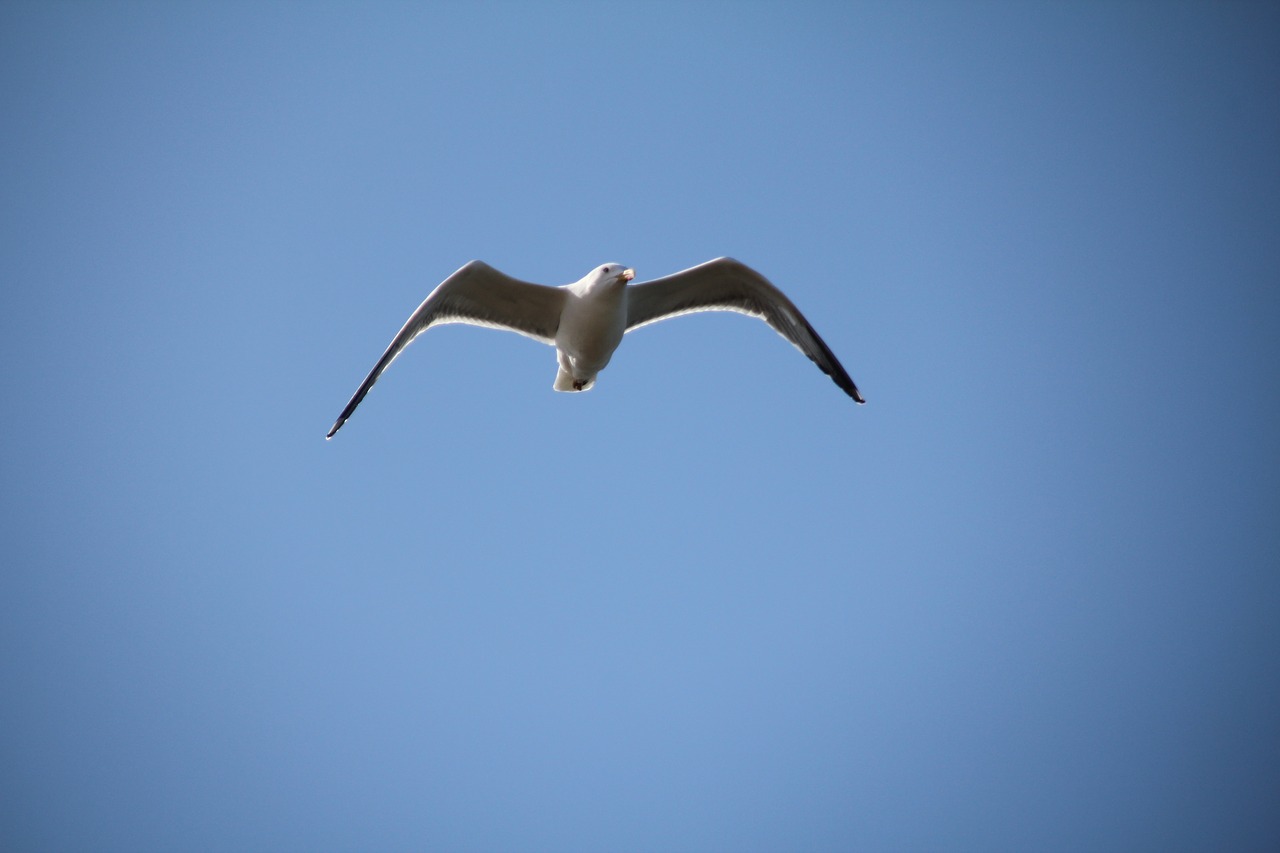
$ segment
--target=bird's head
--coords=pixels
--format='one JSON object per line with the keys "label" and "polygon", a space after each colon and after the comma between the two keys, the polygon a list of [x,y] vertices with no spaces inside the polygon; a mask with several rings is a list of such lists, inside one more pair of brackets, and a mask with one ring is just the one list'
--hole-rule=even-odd
{"label": "bird's head", "polygon": [[635,275],[634,270],[617,263],[608,263],[599,267],[594,271],[596,280],[601,283],[613,282],[624,284],[633,280]]}

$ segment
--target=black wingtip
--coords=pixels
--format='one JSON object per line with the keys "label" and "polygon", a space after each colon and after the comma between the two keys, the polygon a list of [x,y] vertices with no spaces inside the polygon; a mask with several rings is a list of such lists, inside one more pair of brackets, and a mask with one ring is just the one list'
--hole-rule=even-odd
{"label": "black wingtip", "polygon": [[[865,404],[866,400],[862,395],[858,388],[848,376],[840,368],[840,376],[832,375],[833,381],[852,399],[859,405]],[[834,356],[832,358],[834,362]]]}

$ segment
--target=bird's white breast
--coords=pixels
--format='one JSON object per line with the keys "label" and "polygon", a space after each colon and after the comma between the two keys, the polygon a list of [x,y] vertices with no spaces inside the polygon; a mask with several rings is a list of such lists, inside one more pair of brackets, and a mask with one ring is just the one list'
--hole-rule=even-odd
{"label": "bird's white breast", "polygon": [[603,282],[590,286],[572,285],[567,288],[568,293],[555,341],[557,349],[569,356],[576,365],[593,373],[606,366],[613,352],[622,340],[626,326],[626,284],[621,282]]}

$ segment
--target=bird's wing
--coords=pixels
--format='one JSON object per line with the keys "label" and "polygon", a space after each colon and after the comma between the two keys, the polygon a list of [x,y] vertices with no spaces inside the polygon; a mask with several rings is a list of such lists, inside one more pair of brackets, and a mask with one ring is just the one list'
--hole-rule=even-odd
{"label": "bird's wing", "polygon": [[414,338],[434,325],[461,323],[510,330],[548,344],[553,344],[565,299],[563,289],[516,280],[480,261],[471,261],[441,283],[412,314],[359,387],[326,436],[332,438],[354,411],[383,372]]}
{"label": "bird's wing", "polygon": [[731,258],[719,258],[680,272],[648,282],[628,287],[628,308],[627,331],[674,316],[705,311],[731,311],[762,319],[809,358],[857,403],[866,402],[834,354],[793,303],[780,291],[756,271]]}

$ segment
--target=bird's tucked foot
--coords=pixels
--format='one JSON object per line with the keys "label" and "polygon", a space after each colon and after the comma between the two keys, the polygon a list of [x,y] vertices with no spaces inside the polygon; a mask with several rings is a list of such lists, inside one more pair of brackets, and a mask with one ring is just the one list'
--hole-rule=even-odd
{"label": "bird's tucked foot", "polygon": [[575,380],[573,383],[573,388],[577,391],[581,391],[587,383],[582,380]]}

